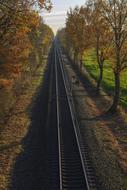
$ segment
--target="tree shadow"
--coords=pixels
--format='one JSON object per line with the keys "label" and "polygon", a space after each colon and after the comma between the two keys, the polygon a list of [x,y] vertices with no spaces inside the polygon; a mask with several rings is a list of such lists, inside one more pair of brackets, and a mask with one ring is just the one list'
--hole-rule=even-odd
{"label": "tree shadow", "polygon": [[108,121],[112,120],[113,115],[107,112],[104,112],[100,114],[93,117],[82,117],[78,118],[81,120],[92,121]]}
{"label": "tree shadow", "polygon": [[31,111],[31,116],[30,114],[31,119],[31,123],[29,127],[29,130],[26,137],[21,142],[23,150],[17,158],[13,169],[12,174],[11,184],[9,188],[11,190],[38,190],[47,189],[46,174],[46,130],[45,126],[47,113],[48,95],[48,91],[49,70],[49,63],[48,65],[45,72],[44,80],[42,86],[39,91]]}

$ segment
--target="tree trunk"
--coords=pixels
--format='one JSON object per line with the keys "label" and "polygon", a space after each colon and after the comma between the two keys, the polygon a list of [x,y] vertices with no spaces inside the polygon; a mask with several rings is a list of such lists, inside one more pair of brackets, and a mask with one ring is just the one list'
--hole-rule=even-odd
{"label": "tree trunk", "polygon": [[97,83],[97,90],[96,88],[97,94],[99,94],[100,90],[101,83],[103,78],[103,70],[105,58],[104,57],[103,52],[100,48],[100,36],[97,35],[96,48],[96,52],[97,60],[99,68],[99,77]]}
{"label": "tree trunk", "polygon": [[82,73],[83,62],[81,58],[80,63],[80,73]]}
{"label": "tree trunk", "polygon": [[101,84],[103,77],[103,63],[101,63],[99,67],[99,77],[97,83],[97,93],[101,92],[100,91]]}
{"label": "tree trunk", "polygon": [[120,96],[120,73],[118,72],[119,73],[114,73],[115,77],[115,95],[114,93],[113,103],[110,109],[109,108],[109,112],[114,113],[116,112],[119,104]]}
{"label": "tree trunk", "polygon": [[74,60],[75,66],[77,63],[77,54],[78,53],[74,52]]}
{"label": "tree trunk", "polygon": [[83,63],[83,53],[81,53],[80,56],[80,64],[79,62],[80,66],[79,65],[80,69],[79,67],[80,70],[80,73],[82,73]]}

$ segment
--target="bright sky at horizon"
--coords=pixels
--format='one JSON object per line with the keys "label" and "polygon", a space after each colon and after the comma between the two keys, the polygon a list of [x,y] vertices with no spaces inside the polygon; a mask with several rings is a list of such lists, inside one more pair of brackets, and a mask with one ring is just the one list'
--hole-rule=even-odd
{"label": "bright sky at horizon", "polygon": [[48,13],[46,12],[42,14],[43,16],[44,22],[47,24],[53,29],[54,33],[56,33],[58,29],[59,29],[65,26],[66,14],[70,7],[74,8],[77,4],[79,6],[84,4],[85,2],[85,0],[52,0],[53,6],[53,10],[52,8],[51,13]]}

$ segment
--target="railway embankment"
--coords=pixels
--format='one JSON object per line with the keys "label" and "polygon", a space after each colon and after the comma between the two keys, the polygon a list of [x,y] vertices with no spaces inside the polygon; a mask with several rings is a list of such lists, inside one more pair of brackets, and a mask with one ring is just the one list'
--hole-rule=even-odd
{"label": "railway embankment", "polygon": [[[27,84],[26,88],[22,90],[8,116],[3,123],[4,126],[0,134],[0,190],[15,189],[29,189],[32,178],[34,181],[34,174],[37,172],[33,171],[30,175],[29,167],[35,164],[35,160],[39,157],[36,150],[36,146],[38,146],[37,140],[36,136],[40,128],[37,124],[38,120],[42,118],[38,105],[44,102],[42,97],[43,91],[43,85],[44,81],[45,73],[47,73],[47,65],[45,60],[44,63],[37,69],[35,74],[32,77],[29,84]],[[33,135],[33,144],[30,145],[31,137]],[[33,157],[32,161],[29,159],[32,155]],[[33,177],[29,176],[33,173]],[[41,101],[40,96],[42,99]]]}
{"label": "railway embankment", "polygon": [[70,63],[65,55],[63,55],[64,62],[66,63],[66,69],[68,73],[70,80],[72,88],[72,93],[75,101],[75,105],[80,125],[81,134],[83,139],[88,146],[90,155],[92,161],[96,176],[100,189],[111,190],[126,190],[127,188],[127,145],[127,127],[126,129],[127,123],[126,118],[124,114],[120,112],[114,115],[105,114],[105,113],[109,106],[111,99],[107,98],[106,94],[102,94],[97,97],[95,89],[91,78],[90,78],[89,74],[84,72],[82,76],[79,72],[74,69],[71,63]]}

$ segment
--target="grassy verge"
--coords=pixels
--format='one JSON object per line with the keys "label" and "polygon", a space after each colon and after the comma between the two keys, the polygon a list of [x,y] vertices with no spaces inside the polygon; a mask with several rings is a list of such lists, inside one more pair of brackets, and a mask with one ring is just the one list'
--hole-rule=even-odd
{"label": "grassy verge", "polygon": [[30,113],[31,107],[37,94],[39,89],[43,82],[43,78],[46,66],[46,63],[43,63],[37,70],[35,75],[31,77],[29,83],[27,83],[27,87],[23,89],[23,90],[19,96],[16,101],[16,104],[13,105],[13,108],[11,114],[7,119],[6,124],[5,122],[1,123],[1,129],[3,129],[0,135],[0,190],[7,190],[9,186],[11,178],[11,173],[17,157],[23,151],[22,142],[23,138],[26,136],[29,129],[30,123],[31,122]]}
{"label": "grassy verge", "polygon": [[[97,63],[95,53],[93,50],[90,50],[86,52],[84,56],[84,65],[87,70],[93,78],[97,81],[99,74],[98,64]],[[105,91],[106,92],[112,94],[113,94],[114,88],[114,77],[110,62],[108,61],[106,61],[104,65],[104,74],[102,82],[102,87]],[[121,74],[121,96],[120,103],[124,108],[127,107],[127,71],[125,71],[125,72]]]}

